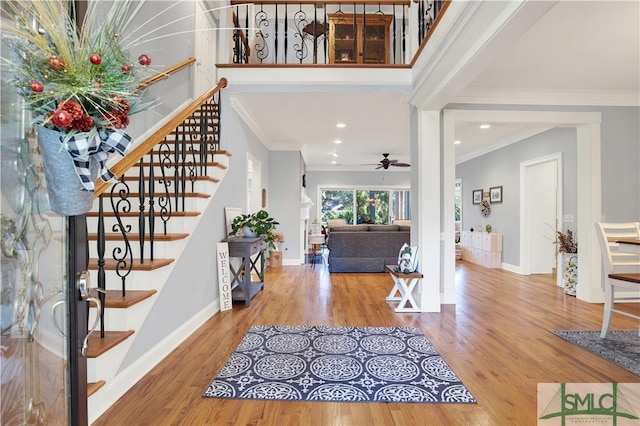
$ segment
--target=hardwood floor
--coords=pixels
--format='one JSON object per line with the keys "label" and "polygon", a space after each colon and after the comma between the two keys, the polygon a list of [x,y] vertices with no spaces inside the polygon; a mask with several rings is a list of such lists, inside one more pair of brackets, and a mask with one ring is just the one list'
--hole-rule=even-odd
{"label": "hardwood floor", "polygon": [[[603,305],[586,303],[564,294],[547,275],[522,276],[502,270],[492,270],[460,261],[456,273],[458,304],[444,306],[441,313],[397,314],[385,300],[393,284],[388,274],[331,274],[323,267],[291,266],[267,270],[265,290],[256,296],[248,308],[238,305],[231,310],[214,316],[107,411],[93,425],[400,425],[536,425],[536,384],[554,382],[639,382],[639,377],[549,333],[554,329],[599,329]],[[201,398],[202,394],[252,324],[380,326],[418,326],[478,401],[478,405],[446,404],[345,403],[261,401]],[[612,329],[638,328],[638,321],[614,314]]]}

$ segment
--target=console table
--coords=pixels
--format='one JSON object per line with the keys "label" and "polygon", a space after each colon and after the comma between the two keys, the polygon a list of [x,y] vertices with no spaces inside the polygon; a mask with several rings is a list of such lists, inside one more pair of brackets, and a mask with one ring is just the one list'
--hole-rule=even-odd
{"label": "console table", "polygon": [[[229,257],[234,257],[241,258],[241,264],[237,269],[230,263],[232,298],[233,301],[245,301],[245,306],[249,306],[251,300],[258,292],[264,288],[264,263],[265,263],[263,251],[264,247],[263,237],[231,237],[221,241],[228,243],[229,253]],[[252,281],[252,271],[257,274],[259,281]],[[257,254],[256,259],[251,257]]]}

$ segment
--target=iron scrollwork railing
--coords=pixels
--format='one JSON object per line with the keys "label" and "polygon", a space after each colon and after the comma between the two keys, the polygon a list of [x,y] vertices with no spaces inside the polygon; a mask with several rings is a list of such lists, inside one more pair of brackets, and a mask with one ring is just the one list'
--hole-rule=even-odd
{"label": "iron scrollwork railing", "polygon": [[[132,241],[139,240],[139,264],[155,260],[156,218],[162,221],[162,234],[167,235],[169,222],[175,217],[175,212],[185,212],[187,193],[195,190],[195,182],[203,177],[208,176],[215,152],[219,150],[220,112],[220,92],[216,91],[211,97],[201,104],[200,108],[180,124],[155,147],[148,152],[145,160],[139,160],[137,176],[127,174],[114,184],[108,194],[104,193],[99,196],[98,207],[97,244],[98,288],[106,291],[106,273],[107,265],[106,240],[118,240],[117,246],[111,251],[113,266],[109,269],[114,269],[121,282],[122,298],[126,295],[127,279],[131,273],[134,262],[134,251],[131,245]],[[106,234],[105,217],[112,216],[111,235]],[[135,228],[126,222],[128,218],[138,219],[137,231],[131,231]],[[109,197],[111,210],[107,212],[104,208],[104,197]],[[137,200],[138,212],[132,211],[132,200]],[[105,292],[99,291],[100,301],[104,307]],[[138,193],[131,192],[130,185],[138,185]],[[104,321],[101,321],[101,336],[104,337]],[[156,211],[156,201],[159,207],[159,215]]]}
{"label": "iron scrollwork railing", "polygon": [[[356,63],[380,63],[402,65],[410,63],[413,55],[434,29],[438,18],[444,11],[449,0],[412,0],[414,1],[356,2],[319,2],[303,1],[298,3],[290,2],[262,2],[250,3],[234,1],[233,64],[279,64],[298,63],[303,64]],[[340,16],[358,16],[364,29],[358,35],[357,24],[353,20],[353,52],[361,50],[363,55],[371,55],[377,53],[367,49],[368,38],[366,34],[370,26],[390,21],[387,45],[389,53],[387,58],[380,53],[377,61],[373,58],[359,62],[354,57],[347,61],[331,61],[332,53],[330,49],[335,36],[329,22],[340,22]],[[410,18],[417,23],[417,28],[408,28]],[[409,40],[411,40],[412,52],[408,51]]]}

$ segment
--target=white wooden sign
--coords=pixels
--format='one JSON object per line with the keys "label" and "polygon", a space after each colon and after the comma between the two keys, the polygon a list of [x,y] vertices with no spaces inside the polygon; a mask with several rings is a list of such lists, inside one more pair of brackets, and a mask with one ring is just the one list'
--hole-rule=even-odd
{"label": "white wooden sign", "polygon": [[228,244],[226,243],[217,243],[218,276],[220,299],[220,311],[225,311],[232,308],[232,302],[231,285],[229,261]]}

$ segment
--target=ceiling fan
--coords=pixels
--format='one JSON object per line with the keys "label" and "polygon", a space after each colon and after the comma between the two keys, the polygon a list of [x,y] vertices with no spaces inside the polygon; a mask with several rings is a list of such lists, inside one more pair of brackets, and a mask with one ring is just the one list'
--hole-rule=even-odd
{"label": "ceiling fan", "polygon": [[376,170],[381,168],[385,169],[385,170],[389,168],[389,166],[401,167],[410,167],[410,164],[406,163],[402,163],[395,159],[388,159],[389,153],[383,153],[383,158],[379,163],[378,167],[376,167]]}

